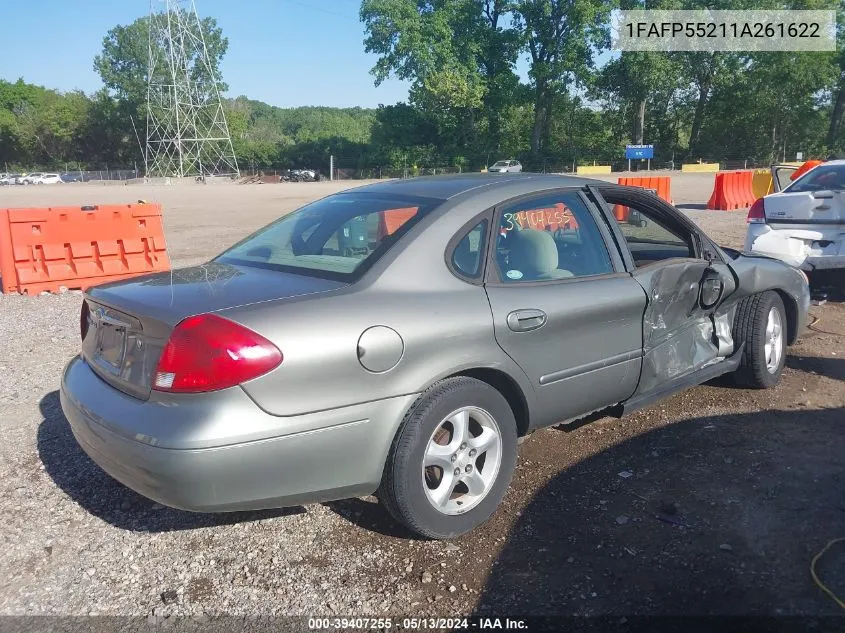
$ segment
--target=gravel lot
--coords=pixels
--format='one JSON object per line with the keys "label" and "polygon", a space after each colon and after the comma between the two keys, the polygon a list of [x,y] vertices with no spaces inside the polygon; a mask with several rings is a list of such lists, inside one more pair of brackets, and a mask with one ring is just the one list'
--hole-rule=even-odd
{"label": "gravel lot", "polygon": [[[833,301],[811,310],[821,321],[791,351],[781,386],[769,392],[753,392],[716,384],[699,387],[624,420],[607,419],[576,429],[548,429],[531,435],[522,446],[517,476],[503,507],[486,526],[452,543],[426,542],[409,537],[369,498],[257,513],[197,515],[164,508],[133,493],[103,474],[76,446],[59,407],[57,388],[62,367],[78,350],[79,293],[33,297],[0,295],[3,353],[0,357],[0,546],[0,614],[133,615],[206,614],[440,614],[473,613],[660,614],[836,614],[838,607],[810,581],[809,560],[828,540],[845,535],[845,434],[845,304]],[[315,198],[361,182],[264,185],[188,185],[167,187],[76,185],[0,188],[0,206],[51,206],[148,200],[164,203],[169,252],[176,266],[197,263],[282,213]],[[740,247],[745,229],[744,212],[703,211],[713,175],[674,175],[674,201],[721,243]],[[821,575],[837,594],[845,596],[845,547],[832,550],[820,566]]]}

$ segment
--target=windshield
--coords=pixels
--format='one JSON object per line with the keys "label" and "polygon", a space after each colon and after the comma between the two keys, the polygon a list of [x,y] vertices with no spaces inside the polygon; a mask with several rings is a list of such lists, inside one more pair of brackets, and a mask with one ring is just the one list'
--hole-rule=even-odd
{"label": "windshield", "polygon": [[835,164],[831,165],[820,165],[809,171],[798,179],[783,191],[785,192],[811,192],[823,190],[845,190],[845,164]]}
{"label": "windshield", "polygon": [[493,164],[494,167],[502,167],[507,166],[509,165],[509,161],[499,161]]}
{"label": "windshield", "polygon": [[220,255],[216,261],[296,273],[307,274],[338,280],[354,280],[384,254],[389,247],[441,201],[424,198],[360,193],[344,193],[333,195],[310,204],[282,218],[243,240]]}

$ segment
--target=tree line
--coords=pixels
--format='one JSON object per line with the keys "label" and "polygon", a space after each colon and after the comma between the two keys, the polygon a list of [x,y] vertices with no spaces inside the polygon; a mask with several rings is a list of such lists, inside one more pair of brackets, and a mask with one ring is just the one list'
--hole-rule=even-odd
{"label": "tree line", "polygon": [[[310,167],[327,171],[330,154],[341,167],[359,169],[432,167],[476,170],[501,158],[518,158],[531,169],[568,167],[593,161],[619,164],[625,143],[654,143],[657,164],[710,160],[746,160],[760,164],[794,158],[795,152],[818,156],[845,150],[842,120],[845,115],[845,52],[842,47],[843,11],[834,0],[440,0],[362,0],[363,48],[377,57],[372,72],[376,86],[390,76],[405,79],[411,86],[407,102],[370,109],[317,107],[279,108],[241,96],[224,102],[236,156],[242,169]],[[0,168],[100,169],[110,167],[143,169],[149,23],[147,17],[110,29],[93,64],[104,85],[97,93],[61,92],[19,81],[0,81]],[[840,43],[837,52],[671,53],[609,53],[611,8],[718,9],[838,9]],[[229,44],[213,17],[201,22],[214,76],[222,92],[227,89],[218,71]]]}

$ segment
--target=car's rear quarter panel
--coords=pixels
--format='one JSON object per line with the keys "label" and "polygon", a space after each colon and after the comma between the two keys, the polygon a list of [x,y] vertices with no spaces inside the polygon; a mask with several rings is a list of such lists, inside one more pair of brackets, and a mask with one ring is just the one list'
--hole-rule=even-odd
{"label": "car's rear quarter panel", "polygon": [[[441,378],[473,368],[490,368],[502,371],[518,384],[527,402],[533,400],[533,389],[521,369],[495,342],[490,305],[483,287],[458,279],[446,266],[445,254],[450,238],[485,207],[475,204],[470,207],[449,203],[439,212],[419,223],[361,282],[331,296],[269,302],[226,311],[220,314],[251,328],[278,344],[285,359],[275,371],[242,386],[261,408],[274,415],[287,416],[420,392]],[[401,360],[394,368],[377,374],[361,366],[356,349],[362,332],[376,325],[388,326],[401,336],[404,348]]]}

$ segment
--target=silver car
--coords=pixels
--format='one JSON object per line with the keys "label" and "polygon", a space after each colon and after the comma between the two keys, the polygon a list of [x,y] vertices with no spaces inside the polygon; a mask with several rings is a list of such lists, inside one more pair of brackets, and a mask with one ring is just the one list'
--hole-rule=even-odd
{"label": "silver car", "polygon": [[[730,372],[740,386],[773,387],[781,376],[787,347],[804,328],[810,295],[804,273],[782,262],[720,248],[677,210],[648,191],[579,178],[528,174],[478,174],[389,181],[335,194],[305,206],[239,242],[207,264],[94,287],[85,294],[81,317],[82,352],[66,366],[61,383],[61,406],[80,445],[106,472],[136,491],[166,505],[205,513],[298,505],[374,493],[398,521],[427,538],[450,538],[472,529],[494,513],[511,481],[519,440],[536,429],[602,415],[620,416],[684,389]],[[637,211],[637,224],[616,221],[611,204]]]}
{"label": "silver car", "polygon": [[487,169],[492,173],[517,173],[522,171],[522,166],[520,162],[516,160],[499,160]]}

